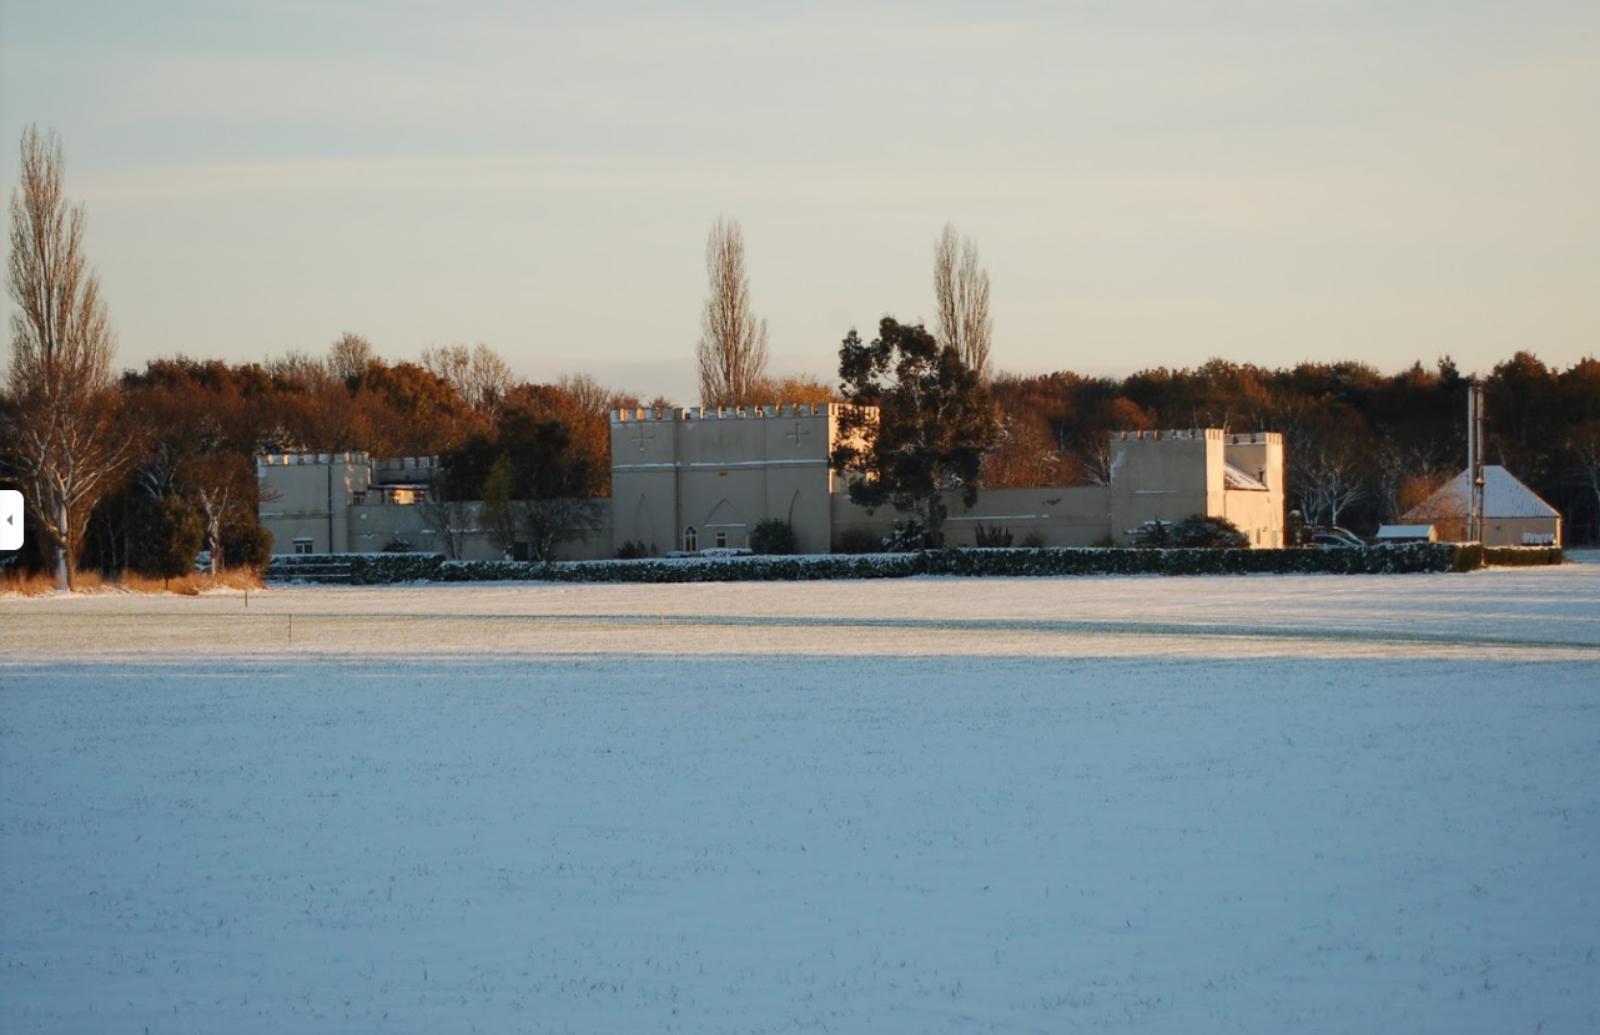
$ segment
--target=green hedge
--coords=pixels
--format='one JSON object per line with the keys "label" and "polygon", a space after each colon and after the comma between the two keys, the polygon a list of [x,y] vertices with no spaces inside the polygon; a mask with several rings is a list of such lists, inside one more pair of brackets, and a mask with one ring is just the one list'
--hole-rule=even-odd
{"label": "green hedge", "polygon": [[549,581],[653,583],[898,578],[922,575],[1027,577],[1084,575],[1391,574],[1460,571],[1490,563],[1553,563],[1559,561],[1559,550],[1516,548],[1510,552],[1441,543],[1411,543],[1357,550],[1279,550],[1058,548],[954,549],[916,553],[648,559],[573,562],[451,561],[427,554],[364,554],[279,558],[270,575],[291,580],[298,564],[325,565],[335,562],[349,565],[349,583],[365,585],[411,582]]}
{"label": "green hedge", "polygon": [[1563,548],[1557,546],[1541,547],[1510,546],[1508,547],[1480,547],[1483,565],[1492,567],[1509,566],[1538,566],[1560,564],[1564,562]]}

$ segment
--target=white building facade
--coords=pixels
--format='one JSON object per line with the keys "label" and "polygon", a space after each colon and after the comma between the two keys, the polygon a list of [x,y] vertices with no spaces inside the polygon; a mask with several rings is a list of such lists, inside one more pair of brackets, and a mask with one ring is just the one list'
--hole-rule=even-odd
{"label": "white building facade", "polygon": [[[829,458],[840,437],[840,403],[778,407],[615,411],[611,417],[612,499],[601,501],[599,528],[559,549],[565,559],[609,558],[624,548],[649,555],[747,548],[755,525],[768,518],[789,523],[802,553],[829,553],[848,541],[882,537],[907,516],[887,506],[870,512],[848,500],[848,474],[833,470]],[[948,546],[976,546],[979,527],[1008,531],[1017,545],[1083,546],[1130,543],[1147,521],[1174,523],[1195,514],[1228,518],[1244,532],[1253,548],[1284,545],[1284,458],[1282,436],[1276,433],[1230,434],[1218,429],[1118,432],[1110,440],[1110,477],[1107,484],[982,490],[970,509],[952,497],[943,535]],[[502,557],[479,525],[477,503],[447,505],[430,498],[436,462],[429,458],[375,460],[361,453],[266,455],[258,458],[262,524],[274,534],[274,553],[370,552],[403,548],[469,559]]]}

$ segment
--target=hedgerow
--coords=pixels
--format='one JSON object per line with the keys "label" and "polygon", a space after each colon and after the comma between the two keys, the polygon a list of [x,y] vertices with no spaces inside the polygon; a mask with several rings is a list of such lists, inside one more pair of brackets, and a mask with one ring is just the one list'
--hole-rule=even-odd
{"label": "hedgerow", "polygon": [[333,580],[365,585],[411,582],[523,581],[653,583],[899,578],[922,575],[1024,577],[1092,575],[1388,574],[1464,571],[1484,565],[1560,563],[1560,548],[1484,548],[1476,544],[1410,543],[1349,550],[1280,549],[1276,550],[1073,548],[952,549],[904,553],[664,558],[570,562],[452,561],[426,554],[359,554],[278,558],[269,574],[279,579],[295,579],[297,568],[313,578],[331,570],[340,573]]}

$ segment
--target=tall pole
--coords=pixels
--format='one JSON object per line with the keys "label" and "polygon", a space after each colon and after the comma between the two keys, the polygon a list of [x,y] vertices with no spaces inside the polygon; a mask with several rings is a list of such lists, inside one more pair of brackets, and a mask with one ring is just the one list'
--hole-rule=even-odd
{"label": "tall pole", "polygon": [[1468,461],[1469,493],[1467,537],[1469,541],[1482,542],[1484,531],[1484,477],[1483,473],[1485,409],[1482,384],[1474,380],[1468,385]]}

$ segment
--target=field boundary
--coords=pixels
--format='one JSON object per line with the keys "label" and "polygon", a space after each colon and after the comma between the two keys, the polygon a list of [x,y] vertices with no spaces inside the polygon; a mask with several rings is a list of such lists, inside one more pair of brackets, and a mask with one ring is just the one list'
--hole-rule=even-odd
{"label": "field boundary", "polygon": [[1484,547],[1480,544],[1412,543],[1343,550],[1279,549],[1274,550],[1087,548],[952,549],[891,554],[701,557],[558,562],[452,561],[435,554],[392,554],[300,555],[275,558],[266,576],[273,580],[375,585],[415,582],[473,582],[526,581],[624,583],[728,582],[900,578],[920,576],[1037,577],[1112,575],[1391,574],[1463,572],[1485,567],[1561,564],[1563,551],[1557,547]]}

